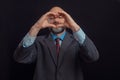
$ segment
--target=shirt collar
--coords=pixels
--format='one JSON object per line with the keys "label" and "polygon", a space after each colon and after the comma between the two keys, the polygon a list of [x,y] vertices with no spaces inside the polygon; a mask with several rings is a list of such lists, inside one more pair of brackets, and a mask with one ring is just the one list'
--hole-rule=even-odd
{"label": "shirt collar", "polygon": [[66,34],[66,31],[62,33],[61,36],[58,37],[55,33],[54,35],[51,31],[51,35],[54,41],[56,38],[61,38],[59,39],[63,40]]}

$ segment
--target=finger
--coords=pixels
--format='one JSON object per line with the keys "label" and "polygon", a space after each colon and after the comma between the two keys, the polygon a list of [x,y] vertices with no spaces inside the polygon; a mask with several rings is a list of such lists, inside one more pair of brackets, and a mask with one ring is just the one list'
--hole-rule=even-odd
{"label": "finger", "polygon": [[49,24],[48,27],[52,28],[56,28],[56,26],[52,24]]}
{"label": "finger", "polygon": [[57,14],[53,12],[48,12],[44,15],[51,16],[55,16]]}
{"label": "finger", "polygon": [[71,17],[68,13],[64,11],[60,11],[59,14],[63,16],[67,21],[71,19]]}
{"label": "finger", "polygon": [[67,16],[69,14],[67,12],[63,11],[59,11],[58,13],[62,15]]}
{"label": "finger", "polygon": [[46,19],[51,15],[52,16],[53,15],[54,17],[55,13],[51,12],[48,12],[44,14],[40,19],[41,19],[41,18],[45,20]]}
{"label": "finger", "polygon": [[65,25],[61,24],[60,24],[56,26],[56,28],[60,28],[65,27]]}

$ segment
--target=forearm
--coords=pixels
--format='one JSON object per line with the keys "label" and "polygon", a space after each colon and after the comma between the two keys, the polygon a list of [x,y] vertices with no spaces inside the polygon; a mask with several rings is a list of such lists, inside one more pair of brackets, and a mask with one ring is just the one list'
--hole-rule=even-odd
{"label": "forearm", "polygon": [[42,28],[39,26],[42,26],[37,24],[39,23],[35,23],[31,28],[28,33],[30,33],[28,34],[32,37],[36,37],[39,32]]}
{"label": "forearm", "polygon": [[15,49],[14,58],[17,62],[24,63],[30,63],[34,61],[36,56],[36,54],[35,41],[37,36],[32,36],[28,33],[30,32],[28,32],[23,39],[19,44],[16,50]]}
{"label": "forearm", "polygon": [[34,42],[37,36],[37,35],[41,29],[42,28],[37,28],[38,25],[36,24],[38,23],[34,24],[27,34],[25,36],[19,45],[22,45],[23,47],[27,47],[31,46]]}
{"label": "forearm", "polygon": [[73,33],[74,36],[77,41],[79,42],[80,46],[80,51],[79,49],[80,53],[80,57],[82,57],[85,61],[90,62],[95,61],[99,58],[99,54],[97,49],[93,42],[92,41],[84,32],[81,28],[79,30]]}
{"label": "forearm", "polygon": [[90,38],[86,35],[86,37],[82,45],[80,45],[80,50],[79,48],[80,54],[80,56],[84,61],[89,62],[97,61],[99,58],[99,54],[97,49],[95,45]]}
{"label": "forearm", "polygon": [[82,45],[84,43],[86,34],[84,32],[82,29],[80,29],[72,34],[74,35],[74,36],[77,41]]}
{"label": "forearm", "polygon": [[29,35],[31,34],[27,33],[19,45],[23,46],[24,48],[27,47],[31,46],[35,41],[36,40],[36,36],[34,37],[35,36],[31,36]]}

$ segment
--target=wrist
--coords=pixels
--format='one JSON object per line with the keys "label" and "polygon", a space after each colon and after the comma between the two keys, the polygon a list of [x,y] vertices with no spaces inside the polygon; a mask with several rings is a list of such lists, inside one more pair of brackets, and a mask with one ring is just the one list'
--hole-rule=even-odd
{"label": "wrist", "polygon": [[72,29],[73,32],[76,32],[80,30],[80,26],[78,25],[74,25]]}
{"label": "wrist", "polygon": [[29,35],[35,37],[36,37],[40,30],[40,28],[38,28],[32,27],[29,32]]}

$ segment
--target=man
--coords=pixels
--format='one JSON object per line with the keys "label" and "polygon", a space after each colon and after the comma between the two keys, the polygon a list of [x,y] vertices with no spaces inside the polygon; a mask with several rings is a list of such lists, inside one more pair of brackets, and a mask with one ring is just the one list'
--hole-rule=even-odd
{"label": "man", "polygon": [[[35,23],[27,34],[23,39],[19,45],[15,52],[14,57],[17,62],[24,63],[29,63],[36,62],[36,67],[34,76],[34,80],[83,80],[83,78],[81,68],[81,63],[82,61],[86,62],[90,62],[98,60],[99,56],[98,52],[94,44],[93,43],[87,36],[83,31],[79,25],[74,21],[70,15],[61,8],[59,7],[53,7],[50,11],[46,13]],[[48,28],[50,32],[51,33],[39,36],[36,35],[43,29],[46,29],[44,28]],[[69,29],[73,32],[72,33],[68,32],[67,29]]]}

